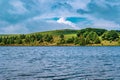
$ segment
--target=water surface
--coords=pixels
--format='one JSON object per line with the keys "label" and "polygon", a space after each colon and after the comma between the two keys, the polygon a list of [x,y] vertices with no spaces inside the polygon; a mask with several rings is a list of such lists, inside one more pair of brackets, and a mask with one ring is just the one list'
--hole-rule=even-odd
{"label": "water surface", "polygon": [[0,80],[120,80],[120,47],[0,47]]}

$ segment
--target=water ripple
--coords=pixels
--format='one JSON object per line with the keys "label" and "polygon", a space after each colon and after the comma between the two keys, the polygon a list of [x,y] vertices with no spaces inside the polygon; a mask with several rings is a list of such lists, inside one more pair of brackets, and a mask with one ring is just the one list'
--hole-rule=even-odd
{"label": "water ripple", "polygon": [[120,47],[0,47],[0,80],[120,80]]}

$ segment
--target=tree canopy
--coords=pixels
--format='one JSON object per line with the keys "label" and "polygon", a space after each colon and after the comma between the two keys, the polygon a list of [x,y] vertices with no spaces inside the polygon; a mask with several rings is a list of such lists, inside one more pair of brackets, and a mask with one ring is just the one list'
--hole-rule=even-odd
{"label": "tree canopy", "polygon": [[119,37],[118,33],[116,31],[112,30],[111,31],[107,31],[102,35],[102,39],[105,40],[112,40],[113,41],[118,39]]}

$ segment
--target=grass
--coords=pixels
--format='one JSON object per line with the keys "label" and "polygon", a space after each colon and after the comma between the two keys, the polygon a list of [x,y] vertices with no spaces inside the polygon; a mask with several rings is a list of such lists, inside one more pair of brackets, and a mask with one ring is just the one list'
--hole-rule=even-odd
{"label": "grass", "polygon": [[62,34],[64,34],[65,40],[69,38],[76,37],[78,35],[76,35],[79,30],[73,30],[69,29],[65,29],[63,30],[57,30],[51,31],[39,32],[28,34],[26,35],[38,34],[47,35],[45,34],[53,35],[54,39],[54,42],[57,42],[59,40],[59,36]]}
{"label": "grass", "polygon": [[65,35],[64,35],[66,39],[73,37],[77,37],[77,35],[75,34],[67,34]]}
{"label": "grass", "polygon": [[101,42],[102,45],[107,46],[111,46],[118,45],[118,42],[116,41],[107,41],[105,40]]}
{"label": "grass", "polygon": [[68,29],[64,29],[62,30],[58,30],[48,31],[42,32],[30,33],[33,34],[40,34],[44,35],[46,34],[55,35],[53,36],[58,35],[65,34],[63,35],[70,34],[75,34],[80,30],[74,30]]}

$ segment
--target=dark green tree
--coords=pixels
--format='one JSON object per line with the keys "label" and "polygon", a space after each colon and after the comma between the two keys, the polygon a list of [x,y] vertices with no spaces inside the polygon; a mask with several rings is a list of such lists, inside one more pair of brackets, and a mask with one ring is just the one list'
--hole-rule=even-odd
{"label": "dark green tree", "polygon": [[62,34],[58,37],[60,38],[59,41],[60,44],[64,44],[65,42],[64,35]]}
{"label": "dark green tree", "polygon": [[99,37],[96,33],[96,32],[91,31],[87,36],[86,39],[86,43],[89,44],[96,44],[100,43],[100,41]]}
{"label": "dark green tree", "polygon": [[118,33],[116,31],[112,30],[110,31],[108,31],[103,34],[102,37],[103,40],[109,40],[110,42],[110,40],[114,41],[118,39],[119,37]]}
{"label": "dark green tree", "polygon": [[22,39],[17,39],[16,42],[16,44],[22,44]]}
{"label": "dark green tree", "polygon": [[[93,31],[94,32],[96,32],[98,36],[102,36],[101,35],[108,30],[103,29],[91,28],[85,28],[87,29],[82,29],[77,33],[77,37],[81,37],[79,36],[82,35],[87,36],[85,35],[89,32],[89,33]],[[86,33],[86,32],[87,32],[87,33]]]}
{"label": "dark green tree", "polygon": [[43,36],[40,34],[36,34],[35,36],[37,41],[42,42],[43,42]]}
{"label": "dark green tree", "polygon": [[61,39],[64,39],[64,35],[62,33],[60,36]]}
{"label": "dark green tree", "polygon": [[30,44],[30,36],[28,35],[26,35],[24,42],[26,44]]}
{"label": "dark green tree", "polygon": [[0,44],[2,41],[2,37],[0,37]]}
{"label": "dark green tree", "polygon": [[44,36],[44,41],[49,42],[53,42],[53,36],[52,35],[48,35],[48,34]]}
{"label": "dark green tree", "polygon": [[75,38],[73,36],[72,38],[68,38],[66,41],[66,43],[74,43]]}
{"label": "dark green tree", "polygon": [[22,34],[18,35],[20,36],[20,39],[25,39],[26,35]]}
{"label": "dark green tree", "polygon": [[77,37],[79,37],[85,33],[87,31],[83,30],[81,30],[77,33]]}

